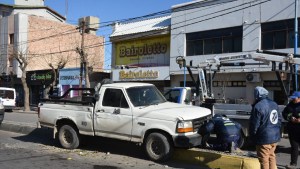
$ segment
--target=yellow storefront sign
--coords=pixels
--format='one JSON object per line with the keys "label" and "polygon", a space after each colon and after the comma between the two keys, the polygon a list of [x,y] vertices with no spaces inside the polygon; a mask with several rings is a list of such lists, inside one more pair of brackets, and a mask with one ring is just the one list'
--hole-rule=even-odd
{"label": "yellow storefront sign", "polygon": [[163,37],[158,37],[146,39],[142,39],[131,41],[127,41],[116,43],[116,65],[132,65],[144,67],[145,66],[165,66],[169,65],[170,49],[170,36],[161,36]]}
{"label": "yellow storefront sign", "polygon": [[136,71],[125,71],[123,70],[119,72],[119,77],[121,80],[124,79],[154,79],[158,78],[159,74],[159,72],[157,71],[149,70],[145,71],[141,70],[134,72]]}

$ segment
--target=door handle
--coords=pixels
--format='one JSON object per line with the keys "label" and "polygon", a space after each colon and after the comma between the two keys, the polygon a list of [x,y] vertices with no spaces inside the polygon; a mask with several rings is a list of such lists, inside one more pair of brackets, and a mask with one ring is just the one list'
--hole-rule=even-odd
{"label": "door handle", "polygon": [[95,112],[105,112],[105,110],[104,109],[100,109]]}

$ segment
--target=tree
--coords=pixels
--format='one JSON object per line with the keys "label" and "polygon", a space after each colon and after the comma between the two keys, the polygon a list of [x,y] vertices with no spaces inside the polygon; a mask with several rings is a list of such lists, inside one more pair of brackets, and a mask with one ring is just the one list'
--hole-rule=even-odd
{"label": "tree", "polygon": [[18,61],[19,65],[20,68],[22,72],[21,79],[22,84],[24,92],[24,111],[30,111],[29,100],[29,89],[26,80],[26,75],[27,71],[26,71],[28,64],[28,53],[26,52],[18,51],[14,51],[12,55],[12,57],[16,59]]}
{"label": "tree", "polygon": [[48,94],[50,90],[51,87],[57,86],[56,82],[57,82],[56,80],[58,76],[59,72],[59,70],[64,68],[67,63],[68,59],[64,59],[61,57],[59,62],[55,65],[51,64],[53,63],[48,63],[48,64],[51,69],[54,76],[53,81],[45,88],[44,93],[44,98],[47,98],[45,99],[49,98]]}

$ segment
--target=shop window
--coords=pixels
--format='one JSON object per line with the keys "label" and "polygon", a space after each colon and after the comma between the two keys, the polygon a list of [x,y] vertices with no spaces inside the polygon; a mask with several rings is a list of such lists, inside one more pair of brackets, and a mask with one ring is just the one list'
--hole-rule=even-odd
{"label": "shop window", "polygon": [[280,87],[280,82],[278,81],[264,81],[263,86],[266,87]]}
{"label": "shop window", "polygon": [[14,44],[14,34],[9,34],[9,44]]}
{"label": "shop window", "polygon": [[232,27],[234,28],[229,28],[214,30],[199,32],[192,33],[186,34],[186,55],[189,56],[208,54],[217,54],[224,53],[237,52],[241,52],[242,50],[242,36],[243,32],[242,27]]}
{"label": "shop window", "polygon": [[224,38],[223,43],[224,43],[223,46],[223,52],[225,53],[229,53],[233,52],[233,47],[234,49],[233,44],[233,39],[231,38]]}
{"label": "shop window", "polygon": [[213,40],[212,39],[208,39],[204,41],[204,54],[213,54],[213,47],[214,49],[213,44]]}
{"label": "shop window", "polygon": [[[195,85],[193,81],[186,81],[186,87],[195,87]],[[184,87],[184,81],[180,81],[180,87]]]}
{"label": "shop window", "polygon": [[[264,23],[261,26],[262,36],[261,43],[262,41],[262,46],[261,48],[265,50],[272,49],[276,49],[293,48],[294,46],[294,19],[291,19],[287,20],[278,21],[274,22]],[[298,44],[298,47],[300,47],[300,44]],[[299,23],[299,18],[298,21]]]}
{"label": "shop window", "polygon": [[193,54],[198,55],[202,55],[203,53],[203,40],[197,40],[193,42],[187,42],[191,44],[187,44],[187,49],[188,47],[187,52],[188,52],[187,55],[195,55]]}
{"label": "shop window", "polygon": [[273,34],[274,33],[271,32],[263,34],[262,39],[262,48],[265,49],[273,49]]}
{"label": "shop window", "polygon": [[242,38],[238,37],[234,37],[233,40],[233,52],[241,52],[242,50]]}
{"label": "shop window", "polygon": [[214,81],[213,83],[213,87],[246,87],[246,82],[244,81],[229,81],[225,82],[221,81]]}

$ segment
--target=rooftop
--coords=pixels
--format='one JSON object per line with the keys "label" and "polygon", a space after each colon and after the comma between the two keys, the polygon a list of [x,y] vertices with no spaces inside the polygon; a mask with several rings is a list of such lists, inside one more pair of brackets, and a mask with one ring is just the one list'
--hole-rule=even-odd
{"label": "rooftop", "polygon": [[47,6],[33,6],[17,5],[12,5],[4,4],[0,3],[0,8],[1,6],[8,7],[14,9],[45,9],[51,12],[60,18],[60,19],[64,20],[67,19],[63,16],[59,14],[59,13]]}
{"label": "rooftop", "polygon": [[147,32],[157,30],[161,30],[169,28],[171,24],[171,16],[169,15],[167,16],[165,16],[154,18],[143,20],[132,22],[120,23],[116,23],[114,26],[114,30],[110,37],[112,37],[126,35],[138,33]]}

